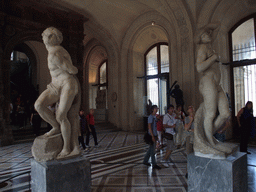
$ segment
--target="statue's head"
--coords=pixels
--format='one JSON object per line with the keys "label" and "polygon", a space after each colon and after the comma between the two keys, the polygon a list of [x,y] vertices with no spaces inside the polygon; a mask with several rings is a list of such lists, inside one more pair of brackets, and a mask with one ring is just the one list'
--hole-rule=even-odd
{"label": "statue's head", "polygon": [[179,89],[180,87],[177,83],[175,86],[175,89]]}
{"label": "statue's head", "polygon": [[45,29],[43,33],[42,32],[43,41],[45,45],[50,45],[54,46],[55,45],[60,45],[62,43],[63,39],[62,33],[56,28],[54,27],[50,27],[46,29]]}
{"label": "statue's head", "polygon": [[195,43],[198,44],[202,43],[202,37],[203,39],[205,35],[210,36],[208,37],[212,39],[214,38],[212,34],[214,30],[218,28],[219,27],[219,23],[210,23],[206,25],[198,30],[195,35],[194,40]]}

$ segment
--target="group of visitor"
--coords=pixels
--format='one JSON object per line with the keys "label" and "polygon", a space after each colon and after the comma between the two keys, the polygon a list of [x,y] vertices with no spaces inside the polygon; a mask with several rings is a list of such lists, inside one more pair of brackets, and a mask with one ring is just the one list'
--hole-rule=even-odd
{"label": "group of visitor", "polygon": [[18,95],[13,97],[12,100],[10,104],[10,118],[11,122],[10,123],[15,126],[18,126],[21,130],[21,128],[25,128],[30,119],[33,107],[29,99],[26,100],[22,95],[23,94],[16,94]]}
{"label": "group of visitor", "polygon": [[[94,141],[95,147],[98,147],[97,135],[96,133],[95,126],[94,113],[94,109],[90,109],[89,115],[85,116],[85,113],[83,109],[82,108],[79,112],[80,122],[80,131],[78,141],[79,139],[79,144],[81,144],[84,150],[88,150],[90,146],[89,145],[90,135],[92,134]],[[86,135],[86,143],[84,143],[84,135]]]}
{"label": "group of visitor", "polygon": [[167,113],[163,116],[157,115],[158,108],[156,104],[151,107],[151,113],[148,118],[148,130],[144,137],[145,141],[149,144],[149,148],[144,158],[143,163],[148,166],[152,166],[148,161],[151,156],[151,161],[153,169],[161,169],[161,167],[156,164],[155,155],[155,149],[164,148],[163,139],[165,137],[167,141],[166,146],[166,153],[161,162],[163,166],[168,167],[172,164],[170,161],[170,156],[173,150],[180,147],[186,143],[186,150],[188,154],[192,152],[193,135],[194,127],[193,123],[194,121],[194,108],[191,106],[189,106],[187,111],[189,115],[186,117],[181,105],[177,105],[175,110],[173,105],[170,105],[167,109]]}
{"label": "group of visitor", "polygon": [[[187,110],[187,117],[182,110],[182,106],[178,104],[175,111],[173,104],[167,108],[167,113],[163,116],[157,114],[159,108],[155,105],[152,105],[151,109],[151,113],[148,118],[148,130],[144,137],[145,142],[150,145],[144,157],[143,164],[148,166],[152,165],[153,169],[161,169],[161,167],[157,165],[155,157],[155,149],[160,149],[164,147],[163,138],[167,139],[166,146],[166,153],[161,162],[164,167],[168,167],[172,164],[170,160],[170,156],[173,150],[178,149],[185,144],[186,150],[186,154],[193,152],[194,127],[194,123],[195,111],[193,106],[189,106]],[[255,134],[255,121],[253,115],[253,103],[250,101],[248,101],[245,106],[239,111],[237,115],[237,119],[240,130],[240,151],[249,154],[251,154],[247,149],[249,138],[251,137],[253,138]],[[225,139],[225,133],[230,124],[229,125],[230,119],[227,119],[225,123],[217,131],[214,136],[217,140],[223,142]],[[151,158],[151,164],[149,162],[149,158]]]}

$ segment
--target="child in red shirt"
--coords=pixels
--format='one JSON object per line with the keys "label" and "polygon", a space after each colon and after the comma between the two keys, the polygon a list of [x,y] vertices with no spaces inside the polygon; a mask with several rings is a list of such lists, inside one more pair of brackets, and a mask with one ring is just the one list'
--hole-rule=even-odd
{"label": "child in red shirt", "polygon": [[96,147],[98,146],[97,137],[95,129],[94,113],[94,109],[90,109],[90,113],[88,114],[86,118],[88,123],[89,128],[88,126],[88,128],[89,130],[86,135],[86,147],[89,147],[89,143],[90,135],[91,134],[93,135],[94,141]]}

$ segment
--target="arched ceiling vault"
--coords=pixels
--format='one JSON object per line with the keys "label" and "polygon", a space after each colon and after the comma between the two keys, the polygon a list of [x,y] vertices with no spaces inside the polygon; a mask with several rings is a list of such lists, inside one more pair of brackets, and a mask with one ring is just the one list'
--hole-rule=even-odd
{"label": "arched ceiling vault", "polygon": [[[139,16],[151,11],[155,11],[172,22],[177,23],[174,25],[179,25],[179,27],[183,27],[185,21],[184,21],[182,17],[185,13],[183,12],[190,6],[184,6],[186,1],[175,0],[171,1],[167,0],[85,0],[53,0],[54,2],[59,4],[63,6],[78,12],[88,18],[89,20],[86,22],[88,27],[93,25],[97,26],[97,30],[102,30],[106,31],[110,38],[113,38],[119,49],[127,31],[132,24]],[[86,31],[86,35],[95,35],[87,33],[89,31]]]}

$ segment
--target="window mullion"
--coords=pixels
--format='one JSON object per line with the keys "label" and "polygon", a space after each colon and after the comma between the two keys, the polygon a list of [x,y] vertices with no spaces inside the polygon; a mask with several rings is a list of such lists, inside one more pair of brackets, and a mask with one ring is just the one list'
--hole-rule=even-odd
{"label": "window mullion", "polygon": [[158,44],[157,47],[157,56],[158,70],[158,74],[161,74],[161,61],[160,48],[160,44]]}

